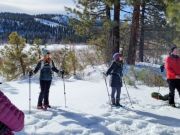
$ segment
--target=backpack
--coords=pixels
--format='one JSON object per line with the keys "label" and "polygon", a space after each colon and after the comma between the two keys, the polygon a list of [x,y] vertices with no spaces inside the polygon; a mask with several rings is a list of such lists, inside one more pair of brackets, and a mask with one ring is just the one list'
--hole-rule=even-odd
{"label": "backpack", "polygon": [[52,67],[53,67],[52,61],[48,64],[47,64],[43,61],[41,61],[40,75],[40,78],[43,80],[51,80],[53,75]]}
{"label": "backpack", "polygon": [[[43,59],[41,62],[41,66],[40,70],[44,69],[43,68],[45,63]],[[51,70],[53,66],[52,64],[52,61],[51,59],[50,64]]]}
{"label": "backpack", "polygon": [[164,96],[157,92],[152,92],[151,95],[151,97],[157,99],[165,101],[167,101],[169,97],[169,94],[164,95]]}

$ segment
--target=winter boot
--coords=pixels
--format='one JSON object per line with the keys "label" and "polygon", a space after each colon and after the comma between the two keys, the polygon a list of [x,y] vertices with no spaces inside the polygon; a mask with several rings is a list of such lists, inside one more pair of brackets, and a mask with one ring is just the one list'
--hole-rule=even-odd
{"label": "winter boot", "polygon": [[38,104],[37,109],[46,111],[47,109],[47,107],[45,106],[39,106]]}
{"label": "winter boot", "polygon": [[48,107],[48,106],[45,105],[43,108],[43,110],[45,110],[46,111]]}
{"label": "winter boot", "polygon": [[51,108],[51,106],[49,105],[46,106],[49,108]]}
{"label": "winter boot", "polygon": [[116,105],[115,100],[114,98],[111,99],[112,105],[116,106],[114,105]]}
{"label": "winter boot", "polygon": [[38,109],[43,109],[43,106],[38,105],[37,108]]}
{"label": "winter boot", "polygon": [[168,104],[172,107],[176,107],[176,105],[174,104]]}
{"label": "winter boot", "polygon": [[119,102],[121,100],[117,99],[116,100],[116,104],[115,105],[119,107],[123,107],[122,106]]}
{"label": "winter boot", "polygon": [[42,105],[47,108],[51,108],[51,106],[49,104],[45,105],[47,104]]}

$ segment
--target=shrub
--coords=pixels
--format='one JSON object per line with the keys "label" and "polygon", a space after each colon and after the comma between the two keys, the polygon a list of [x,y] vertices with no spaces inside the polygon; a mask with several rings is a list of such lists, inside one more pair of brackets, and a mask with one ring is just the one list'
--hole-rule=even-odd
{"label": "shrub", "polygon": [[124,80],[125,78],[125,82],[129,85],[136,87],[136,79],[137,81],[136,76],[136,72],[134,68],[134,66],[131,66],[127,74],[126,76],[125,74]]}
{"label": "shrub", "polygon": [[166,85],[166,81],[164,80],[162,76],[157,73],[154,72],[148,69],[144,69],[137,72],[137,80],[141,81],[148,86],[164,86]]}
{"label": "shrub", "polygon": [[134,66],[131,66],[126,76],[125,75],[125,79],[126,83],[132,86],[136,87],[136,85],[137,81],[141,82],[146,85],[149,86],[159,86],[157,87],[162,86],[166,86],[167,84],[166,82],[161,75],[149,69],[144,69],[146,68],[139,70],[135,70]]}

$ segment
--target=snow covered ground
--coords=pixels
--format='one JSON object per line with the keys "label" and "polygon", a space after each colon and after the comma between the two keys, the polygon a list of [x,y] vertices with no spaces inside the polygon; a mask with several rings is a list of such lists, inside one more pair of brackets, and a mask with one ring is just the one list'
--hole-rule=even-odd
{"label": "snow covered ground", "polygon": [[[69,48],[76,47],[74,48],[78,50],[81,49],[85,49],[90,48],[88,45],[84,44],[49,44],[47,45],[46,46],[47,49],[52,51],[57,50],[64,48]],[[26,44],[25,51],[29,51],[30,47],[32,47],[32,45],[28,44]],[[9,45],[7,44],[0,44],[0,50],[4,48],[5,45]],[[45,45],[40,45],[40,48],[44,48],[45,46]]]}
{"label": "snow covered ground", "polygon": [[[108,97],[105,82],[100,71],[106,69],[101,66],[93,68],[88,68],[85,72],[84,80],[79,80],[72,78],[65,80],[67,104],[65,108],[63,84],[62,78],[54,77],[50,91],[50,103],[53,107],[47,111],[41,111],[36,109],[37,101],[39,93],[39,83],[36,77],[32,77],[31,90],[31,112],[29,115],[29,79],[7,82],[0,85],[0,89],[8,96],[13,103],[25,113],[25,128],[20,132],[16,133],[16,135],[180,135],[180,109],[167,106],[166,102],[151,98],[151,93],[158,91],[159,87],[149,87],[142,85],[138,85],[138,89],[127,85],[128,92],[132,101],[133,109],[131,105],[127,93],[125,85],[122,88],[121,99],[120,103],[126,107],[124,108],[111,108],[108,104]],[[160,88],[160,94],[168,94],[168,88]],[[180,100],[178,94],[176,93],[175,101],[180,104]]]}

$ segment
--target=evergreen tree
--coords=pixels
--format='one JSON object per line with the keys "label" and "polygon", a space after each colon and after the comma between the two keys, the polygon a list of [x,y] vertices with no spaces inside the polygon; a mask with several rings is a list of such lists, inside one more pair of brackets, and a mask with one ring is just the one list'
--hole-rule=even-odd
{"label": "evergreen tree", "polygon": [[133,0],[132,2],[133,6],[134,10],[133,8],[133,13],[131,26],[131,30],[130,39],[128,53],[127,63],[131,65],[134,65],[135,64],[136,56],[136,51],[138,39],[139,27],[140,11],[140,6],[141,4],[139,0]]}
{"label": "evergreen tree", "polygon": [[174,43],[178,45],[180,44],[180,1],[178,0],[166,0],[164,1],[167,6],[166,13],[168,20],[170,23],[170,25],[175,27],[176,28],[176,32],[172,35],[176,36],[174,38]]}
{"label": "evergreen tree", "polygon": [[180,1],[178,0],[165,0],[165,4],[167,5],[167,11],[166,9],[167,16],[172,25],[175,25],[178,30],[180,30]]}
{"label": "evergreen tree", "polygon": [[144,30],[145,16],[145,12],[146,4],[145,0],[142,0],[141,8],[142,6],[140,21],[140,34],[139,49],[139,59],[142,63],[144,60]]}
{"label": "evergreen tree", "polygon": [[[8,41],[8,36],[11,32],[16,31],[25,38],[27,43],[33,44],[34,39],[37,38],[41,38],[43,43],[57,43],[62,42],[65,40],[63,39],[71,40],[71,42],[83,42],[87,40],[85,38],[75,34],[73,29],[69,25],[69,17],[68,17],[64,15],[51,14],[35,15],[22,14],[14,13],[0,13],[0,39],[1,43],[7,43]],[[51,22],[58,24],[55,26],[50,26]],[[50,22],[49,26],[48,24],[44,24],[45,21],[49,21]],[[76,40],[75,37],[79,37]]]}
{"label": "evergreen tree", "polygon": [[[89,43],[97,46],[97,48],[104,54],[102,55],[106,57],[106,61],[108,62],[111,60],[112,56],[115,52],[119,52],[120,40],[120,34],[119,30],[120,24],[120,0],[76,0],[77,6],[78,8],[82,10],[68,8],[68,11],[75,14],[76,18],[72,20],[72,25],[76,31],[77,32],[83,35],[85,35],[91,39]],[[110,11],[113,10],[113,13]],[[113,14],[113,18],[111,17]]]}
{"label": "evergreen tree", "polygon": [[17,32],[12,32],[9,36],[9,45],[7,45],[1,50],[2,60],[3,58],[2,67],[1,69],[3,73],[3,76],[7,78],[9,80],[13,79],[23,74],[24,76],[26,73],[26,71],[28,63],[28,58],[27,54],[23,51],[25,47],[25,39],[19,36]]}
{"label": "evergreen tree", "polygon": [[33,45],[36,47],[34,49],[37,53],[39,60],[41,57],[41,52],[40,45],[42,45],[42,40],[38,38],[36,38],[35,40],[34,38]]}

